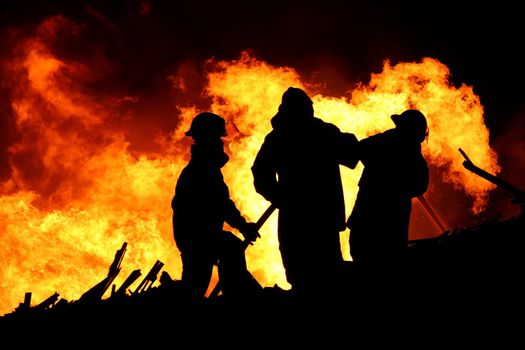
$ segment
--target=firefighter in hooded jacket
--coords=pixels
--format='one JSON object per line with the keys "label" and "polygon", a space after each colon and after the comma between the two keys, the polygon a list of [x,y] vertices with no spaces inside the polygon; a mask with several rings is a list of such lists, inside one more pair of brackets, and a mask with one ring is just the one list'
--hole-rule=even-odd
{"label": "firefighter in hooded jacket", "polygon": [[272,130],[266,137],[260,148],[252,167],[255,190],[279,209],[278,224],[278,234],[279,248],[287,280],[292,287],[292,291],[302,294],[317,292],[319,288],[330,290],[330,286],[337,281],[339,272],[343,262],[340,240],[340,232],[345,230],[345,212],[343,191],[340,172],[340,164],[353,169],[358,162],[351,150],[358,143],[354,134],[341,132],[339,128],[314,116],[313,102],[302,89],[290,87],[283,93],[278,112],[271,120]]}

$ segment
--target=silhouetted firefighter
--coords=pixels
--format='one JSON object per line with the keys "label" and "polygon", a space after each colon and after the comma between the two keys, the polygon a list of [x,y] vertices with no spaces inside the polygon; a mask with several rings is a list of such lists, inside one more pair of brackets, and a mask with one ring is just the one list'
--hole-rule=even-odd
{"label": "silhouetted firefighter", "polygon": [[218,263],[218,271],[223,294],[239,296],[243,293],[248,293],[260,287],[248,272],[244,253],[243,242],[232,233],[223,230],[224,222],[239,230],[247,241],[254,242],[259,236],[255,223],[247,222],[230,198],[228,187],[224,181],[221,169],[228,161],[230,157],[224,152],[222,137],[226,135],[224,118],[209,112],[204,112],[196,115],[186,135],[192,137],[194,142],[191,148],[191,159],[181,173],[176,185],[175,194],[172,200],[173,218],[173,231],[176,244],[181,253],[182,265],[182,273],[181,282],[191,295],[198,298],[205,296],[212,274],[213,266]]}
{"label": "silhouetted firefighter", "polygon": [[412,109],[391,117],[396,127],[361,140],[358,146],[359,158],[364,168],[359,184],[359,190],[354,207],[347,224],[350,229],[350,249],[353,260],[356,264],[380,267],[387,267],[399,261],[405,251],[408,241],[408,232],[412,198],[422,195],[427,189],[429,181],[429,173],[427,164],[421,152],[421,143],[426,139],[428,132],[426,118],[420,111]]}
{"label": "silhouetted firefighter", "polygon": [[266,137],[257,155],[252,167],[256,191],[279,208],[278,227],[279,247],[287,279],[294,291],[302,295],[331,289],[332,284],[343,263],[339,233],[345,230],[345,213],[343,192],[339,166],[344,165],[353,169],[358,161],[352,150],[358,142],[353,134],[341,132],[336,126],[315,117],[312,101],[304,91],[298,88],[290,87],[284,93],[277,113],[271,120],[273,129]]}

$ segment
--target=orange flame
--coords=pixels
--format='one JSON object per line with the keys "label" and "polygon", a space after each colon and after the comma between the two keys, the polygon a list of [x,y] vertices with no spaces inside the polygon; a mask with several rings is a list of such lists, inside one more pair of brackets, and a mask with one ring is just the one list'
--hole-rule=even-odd
{"label": "orange flame", "polygon": [[[188,160],[189,141],[183,136],[198,108],[180,107],[180,120],[168,141],[164,140],[167,151],[157,154],[131,152],[123,130],[111,119],[115,110],[109,97],[91,96],[81,88],[90,70],[80,64],[59,59],[48,47],[49,37],[57,27],[69,25],[59,16],[44,23],[38,35],[25,43],[22,58],[10,68],[19,81],[12,104],[20,139],[9,148],[12,178],[0,184],[0,313],[10,312],[21,300],[25,292],[32,291],[35,302],[44,299],[56,291],[65,299],[76,299],[105,276],[116,251],[125,240],[129,243],[120,274],[114,282],[118,287],[132,270],[149,268],[158,258],[173,278],[180,278],[180,258],[172,237],[170,203],[177,177]],[[232,196],[242,213],[254,222],[269,204],[254,191],[250,169],[253,159],[265,136],[271,130],[270,119],[277,110],[282,93],[290,86],[302,87],[312,95],[317,116],[360,138],[393,127],[390,116],[412,106],[427,114],[431,135],[423,150],[429,162],[443,169],[444,179],[474,198],[473,212],[482,211],[492,185],[463,170],[457,148],[463,147],[474,162],[493,174],[499,171],[495,154],[488,145],[489,133],[483,122],[483,107],[469,86],[454,87],[450,84],[448,67],[429,57],[417,63],[402,63],[392,66],[386,61],[382,73],[372,75],[371,82],[353,91],[351,96],[329,97],[316,94],[293,68],[274,67],[243,52],[239,60],[212,62],[206,92],[214,100],[210,108],[228,121],[229,136],[226,141],[230,159],[223,171]],[[262,284],[287,287],[276,238],[276,217],[275,213],[261,230],[262,238],[246,250],[249,269]],[[354,170],[342,169],[348,214],[353,207],[361,166]],[[346,258],[350,258],[346,243],[349,234],[345,231],[341,239]]]}

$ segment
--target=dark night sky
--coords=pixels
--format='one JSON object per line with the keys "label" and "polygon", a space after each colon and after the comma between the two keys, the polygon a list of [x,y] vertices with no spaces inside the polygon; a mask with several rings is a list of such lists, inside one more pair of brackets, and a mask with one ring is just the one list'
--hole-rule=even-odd
{"label": "dark night sky", "polygon": [[[0,60],[8,59],[16,40],[31,33],[48,16],[60,14],[83,26],[83,37],[57,44],[56,52],[67,57],[97,64],[100,56],[112,63],[111,77],[114,87],[100,86],[101,92],[105,89],[128,90],[133,94],[156,94],[170,72],[186,62],[202,62],[209,58],[236,59],[242,50],[251,49],[256,57],[274,65],[290,66],[298,70],[306,80],[316,83],[328,78],[327,92],[335,95],[344,93],[356,82],[368,82],[371,73],[379,73],[386,58],[393,64],[403,61],[418,61],[424,57],[436,58],[448,66],[453,84],[464,83],[473,87],[485,108],[486,123],[491,131],[491,142],[500,156],[506,179],[525,188],[521,174],[525,168],[525,154],[521,151],[525,136],[525,103],[522,98],[525,78],[522,59],[522,13],[517,2],[503,1],[491,2],[435,1],[321,1],[314,2],[300,1],[228,2],[109,0],[91,1],[43,0],[39,1],[9,0],[0,4]],[[4,83],[0,105],[3,118],[0,131],[2,150],[10,141],[7,134],[9,109],[7,90]]]}
{"label": "dark night sky", "polygon": [[[425,56],[437,58],[450,68],[453,81],[472,85],[487,109],[487,123],[491,129],[504,127],[496,123],[498,118],[510,118],[522,109],[522,81],[524,77],[521,51],[523,28],[520,10],[515,2],[497,1],[486,4],[482,2],[444,1],[429,2],[423,1],[333,1],[311,2],[303,1],[227,2],[107,0],[103,1],[53,1],[3,0],[0,18],[2,28],[37,25],[48,15],[61,14],[92,26],[91,41],[102,43],[114,59],[122,61],[124,69],[142,72],[143,76],[134,79],[155,79],[160,69],[190,58],[236,58],[241,50],[252,49],[258,57],[276,65],[289,65],[304,73],[320,71],[334,71],[346,81],[367,81],[371,72],[380,72],[383,60],[389,59],[393,62],[417,60]],[[149,4],[148,15],[142,15],[145,11]]]}

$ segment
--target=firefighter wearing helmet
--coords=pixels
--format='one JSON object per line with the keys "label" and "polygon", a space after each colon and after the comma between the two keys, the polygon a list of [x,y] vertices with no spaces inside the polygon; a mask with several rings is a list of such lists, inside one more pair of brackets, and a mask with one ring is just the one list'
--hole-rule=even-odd
{"label": "firefighter wearing helmet", "polygon": [[226,135],[225,120],[221,117],[211,112],[203,112],[195,116],[186,135],[193,138],[190,160],[178,178],[171,204],[173,212],[173,233],[176,244],[181,254],[182,266],[182,274],[181,281],[189,295],[198,298],[204,297],[209,285],[212,275],[213,266],[217,264],[223,292],[225,296],[247,297],[252,292],[258,292],[261,287],[250,274],[247,269],[242,241],[232,233],[222,230],[225,222],[240,232],[248,242],[253,242],[258,238],[259,234],[254,223],[250,223],[243,217],[230,197],[228,187],[224,181],[221,169],[228,161],[229,157],[224,151],[222,137]]}
{"label": "firefighter wearing helmet", "polygon": [[409,109],[400,114],[395,114],[390,117],[400,132],[404,133],[408,138],[412,138],[422,143],[428,135],[428,128],[426,118],[423,113],[418,110],[413,109]]}
{"label": "firefighter wearing helmet", "polygon": [[396,262],[400,262],[405,252],[408,242],[408,233],[412,198],[425,194],[429,181],[429,173],[427,163],[421,152],[421,144],[428,135],[427,121],[422,112],[413,108],[390,116],[396,127],[368,137],[359,141],[358,150],[359,158],[364,167],[359,183],[359,189],[353,210],[347,222],[350,232],[350,253],[355,264],[382,269],[388,266],[396,266]]}
{"label": "firefighter wearing helmet", "polygon": [[223,118],[216,114],[209,112],[202,112],[195,116],[191,124],[190,129],[184,135],[189,136],[197,141],[209,139],[210,140],[217,140],[226,135],[225,122]]}

